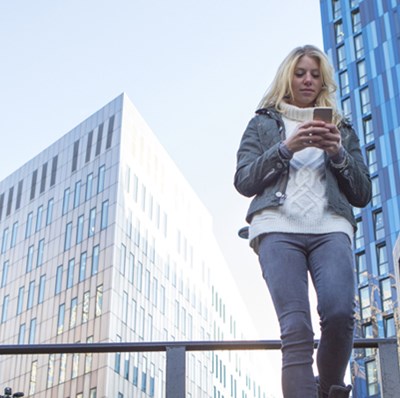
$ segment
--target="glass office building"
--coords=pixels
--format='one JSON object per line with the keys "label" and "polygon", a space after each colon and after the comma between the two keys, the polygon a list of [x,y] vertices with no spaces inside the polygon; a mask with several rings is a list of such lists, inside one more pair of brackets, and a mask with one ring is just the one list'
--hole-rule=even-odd
{"label": "glass office building", "polygon": [[[254,328],[213,235],[212,218],[130,101],[122,94],[76,127],[0,183],[0,343],[7,344],[110,342],[192,340],[214,340],[255,338]],[[165,353],[152,353],[27,355],[1,358],[0,371],[2,384],[35,397],[82,398],[165,397]],[[256,363],[251,352],[191,352],[187,354],[187,397],[241,397],[267,398],[263,379],[257,375],[258,370],[267,371],[264,364]]]}
{"label": "glass office building", "polygon": [[[370,205],[364,209],[355,209],[358,227],[354,242],[354,247],[357,282],[357,336],[366,338],[375,337],[385,338],[399,335],[399,321],[396,315],[398,304],[398,294],[395,281],[398,263],[394,263],[392,254],[395,243],[400,231],[400,31],[400,4],[398,0],[320,0],[323,31],[324,47],[336,70],[336,78],[339,90],[338,99],[344,113],[353,123],[358,133],[362,149],[372,177],[373,196]],[[354,378],[354,397],[380,397],[379,374],[377,367],[375,349],[356,350],[352,363],[352,374]]]}

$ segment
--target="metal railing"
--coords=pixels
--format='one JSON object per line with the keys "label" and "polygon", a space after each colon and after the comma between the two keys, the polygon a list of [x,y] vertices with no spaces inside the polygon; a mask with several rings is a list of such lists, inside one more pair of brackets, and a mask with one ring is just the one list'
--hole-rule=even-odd
{"label": "metal railing", "polygon": [[[186,351],[256,350],[277,350],[281,348],[281,340],[239,341],[179,341],[157,342],[97,343],[53,344],[19,345],[0,345],[0,355],[18,355],[41,354],[70,353],[108,353],[131,352],[166,352],[166,398],[185,398],[186,392]],[[355,339],[353,348],[378,348],[381,394],[382,398],[398,398],[400,389],[400,377],[399,362],[396,339]],[[316,348],[319,341],[315,341]]]}

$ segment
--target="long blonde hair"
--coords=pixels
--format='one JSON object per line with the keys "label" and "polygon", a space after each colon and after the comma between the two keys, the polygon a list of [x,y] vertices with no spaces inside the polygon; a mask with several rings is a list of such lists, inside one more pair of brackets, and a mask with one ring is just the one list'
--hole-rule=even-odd
{"label": "long blonde hair", "polygon": [[319,66],[322,80],[322,89],[315,102],[315,106],[325,107],[329,107],[333,108],[334,121],[337,125],[343,118],[338,110],[336,103],[336,94],[337,86],[334,79],[334,72],[326,55],[318,48],[312,45],[306,45],[301,47],[297,47],[290,52],[280,65],[274,78],[270,86],[267,90],[259,104],[259,108],[275,107],[279,111],[281,111],[281,103],[288,99],[293,98],[292,84],[292,79],[294,74],[295,68],[300,58],[306,55],[316,60]]}

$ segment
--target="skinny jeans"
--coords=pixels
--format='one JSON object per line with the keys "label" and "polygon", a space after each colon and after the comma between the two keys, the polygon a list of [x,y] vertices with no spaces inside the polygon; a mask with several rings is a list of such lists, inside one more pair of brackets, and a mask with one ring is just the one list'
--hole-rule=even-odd
{"label": "skinny jeans", "polygon": [[317,295],[317,309],[320,319],[321,335],[317,353],[317,365],[321,390],[327,396],[331,385],[344,385],[343,380],[353,346],[354,314],[354,278],[351,242],[346,234],[340,232],[321,234],[267,233],[260,239],[259,258],[263,276],[267,284],[279,320],[282,343],[282,389],[284,398],[315,398],[317,394],[315,378],[313,372],[314,334],[312,328],[308,290],[308,274],[309,272]]}

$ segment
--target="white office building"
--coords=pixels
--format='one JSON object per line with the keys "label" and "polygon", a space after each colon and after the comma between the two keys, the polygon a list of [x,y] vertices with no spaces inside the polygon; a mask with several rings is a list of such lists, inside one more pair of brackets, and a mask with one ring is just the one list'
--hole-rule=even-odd
{"label": "white office building", "polygon": [[[214,237],[209,213],[127,97],[122,94],[83,122],[5,179],[0,182],[0,343],[7,344],[165,341],[178,340],[226,340],[255,338],[256,333]],[[1,358],[0,364],[1,383],[30,397],[84,398],[165,397],[165,353],[151,353],[26,355]],[[261,363],[256,363],[251,352],[187,352],[186,392],[189,398],[264,398],[269,397],[264,381],[256,372],[268,372]]]}

